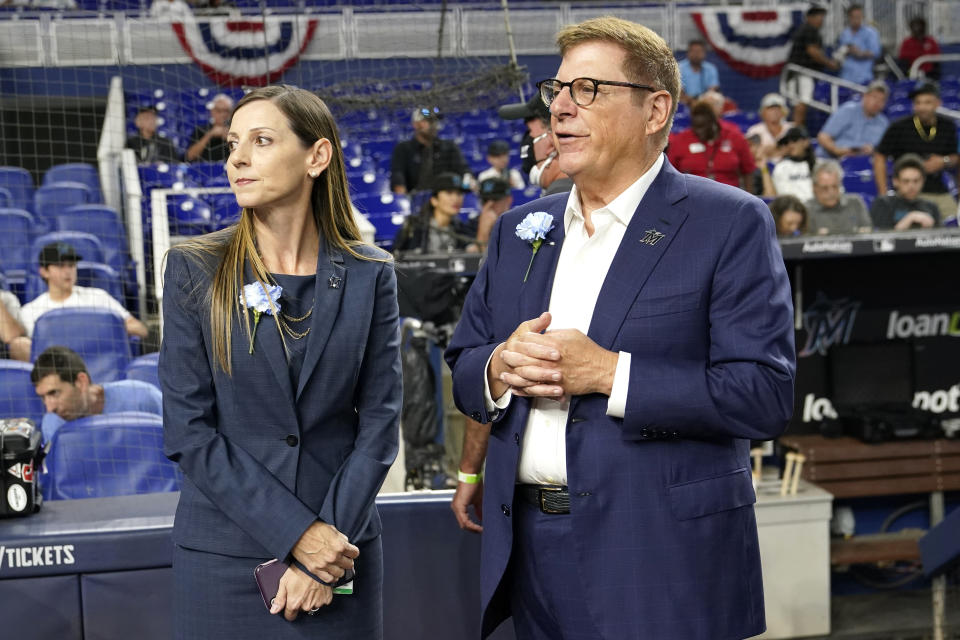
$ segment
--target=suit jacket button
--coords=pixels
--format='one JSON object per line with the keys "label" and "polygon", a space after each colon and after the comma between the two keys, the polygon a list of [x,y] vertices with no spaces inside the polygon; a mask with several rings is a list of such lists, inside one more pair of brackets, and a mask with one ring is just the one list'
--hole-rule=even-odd
{"label": "suit jacket button", "polygon": [[471,418],[475,421],[479,422],[481,419],[481,414],[478,412],[474,412],[471,414]]}
{"label": "suit jacket button", "polygon": [[649,432],[647,428],[641,428],[639,432],[640,437],[646,439],[650,437],[650,436]]}
{"label": "suit jacket button", "polygon": [[504,515],[508,517],[510,516],[510,511],[511,513],[510,507],[505,504],[501,504],[501,509]]}
{"label": "suit jacket button", "polygon": [[298,436],[291,434],[285,438],[286,443],[291,447],[296,447],[299,442]]}
{"label": "suit jacket button", "polygon": [[519,433],[515,433],[514,436],[515,443],[518,445],[520,445],[520,441],[521,441]]}

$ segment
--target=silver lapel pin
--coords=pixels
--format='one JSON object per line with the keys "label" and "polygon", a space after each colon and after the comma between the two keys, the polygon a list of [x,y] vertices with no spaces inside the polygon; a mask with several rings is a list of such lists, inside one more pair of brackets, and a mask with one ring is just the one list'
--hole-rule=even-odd
{"label": "silver lapel pin", "polygon": [[329,288],[335,289],[339,289],[341,285],[342,279],[337,276],[331,276],[328,280],[328,284]]}
{"label": "silver lapel pin", "polygon": [[650,229],[645,231],[645,235],[640,241],[640,243],[649,245],[654,246],[661,240],[665,237],[665,234],[657,231],[654,229]]}

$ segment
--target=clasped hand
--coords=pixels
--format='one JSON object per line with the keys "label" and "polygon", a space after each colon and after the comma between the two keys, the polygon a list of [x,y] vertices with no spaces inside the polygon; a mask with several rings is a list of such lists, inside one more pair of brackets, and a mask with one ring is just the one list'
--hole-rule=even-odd
{"label": "clasped hand", "polygon": [[508,389],[519,396],[560,398],[565,395],[581,395],[591,393],[610,395],[619,354],[602,348],[579,330],[567,329],[545,331],[551,322],[551,315],[546,312],[535,319],[523,322],[500,348],[491,360],[488,378],[492,396],[499,397]]}
{"label": "clasped hand", "polygon": [[331,587],[319,583],[295,566],[290,566],[284,573],[280,580],[278,591],[271,604],[270,614],[276,614],[283,611],[285,618],[289,621],[294,621],[300,612],[310,613],[332,602],[333,591]]}
{"label": "clasped hand", "polygon": [[359,549],[348,541],[346,536],[327,523],[315,522],[304,532],[292,551],[292,555],[310,572],[324,582],[335,582],[345,575],[346,570],[354,568],[354,560],[359,554]]}

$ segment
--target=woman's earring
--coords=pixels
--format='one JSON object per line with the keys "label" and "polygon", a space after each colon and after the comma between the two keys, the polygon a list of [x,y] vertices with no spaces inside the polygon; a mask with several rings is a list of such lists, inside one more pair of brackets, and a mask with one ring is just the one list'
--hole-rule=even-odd
{"label": "woman's earring", "polygon": [[314,170],[309,172],[308,173],[311,178],[317,178],[319,174],[319,172]]}

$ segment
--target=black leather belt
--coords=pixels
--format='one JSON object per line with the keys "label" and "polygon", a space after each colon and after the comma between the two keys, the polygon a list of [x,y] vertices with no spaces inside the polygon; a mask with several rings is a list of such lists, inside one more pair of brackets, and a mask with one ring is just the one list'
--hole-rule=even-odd
{"label": "black leather belt", "polygon": [[564,486],[519,484],[515,490],[517,496],[524,501],[538,508],[545,514],[570,514],[570,498],[568,489]]}

